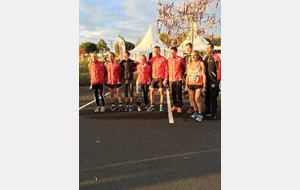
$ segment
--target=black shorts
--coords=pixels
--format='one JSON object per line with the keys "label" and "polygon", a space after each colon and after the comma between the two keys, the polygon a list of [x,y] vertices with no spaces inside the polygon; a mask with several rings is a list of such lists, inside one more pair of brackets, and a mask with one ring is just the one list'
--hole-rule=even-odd
{"label": "black shorts", "polygon": [[151,82],[151,87],[154,88],[163,88],[163,79],[153,79]]}
{"label": "black shorts", "polygon": [[120,84],[107,84],[108,89],[109,88],[111,88],[115,89],[120,87],[122,85]]}
{"label": "black shorts", "polygon": [[202,89],[203,85],[188,85],[188,88],[191,90]]}

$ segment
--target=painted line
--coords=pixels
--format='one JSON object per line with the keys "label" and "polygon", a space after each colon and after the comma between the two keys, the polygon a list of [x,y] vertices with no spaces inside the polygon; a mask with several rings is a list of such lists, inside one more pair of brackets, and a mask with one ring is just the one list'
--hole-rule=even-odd
{"label": "painted line", "polygon": [[148,162],[159,161],[174,158],[190,156],[200,154],[216,152],[218,152],[222,150],[218,148],[217,149],[205,150],[196,151],[192,152],[181,153],[170,155],[163,156],[150,158],[138,160],[124,162],[112,164],[105,165],[92,167],[88,168],[79,169],[80,172],[83,172],[92,171],[104,169],[116,167],[120,167],[128,165],[144,163]]}
{"label": "painted line", "polygon": [[169,90],[167,88],[166,92],[167,90],[167,99],[168,113],[169,123],[174,123],[173,114],[170,110],[171,109],[171,105],[170,100]]}
{"label": "painted line", "polygon": [[[95,102],[95,100],[92,101],[80,107],[79,110],[80,110]],[[111,93],[109,92],[108,92],[103,96],[106,96]],[[101,97],[98,98],[101,99]]]}

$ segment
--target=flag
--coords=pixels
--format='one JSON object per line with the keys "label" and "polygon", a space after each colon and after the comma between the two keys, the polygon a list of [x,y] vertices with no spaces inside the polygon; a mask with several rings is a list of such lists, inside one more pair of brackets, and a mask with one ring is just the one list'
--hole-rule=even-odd
{"label": "flag", "polygon": [[124,58],[124,53],[126,50],[125,43],[123,39],[119,37],[118,38],[119,49],[120,59],[123,60]]}

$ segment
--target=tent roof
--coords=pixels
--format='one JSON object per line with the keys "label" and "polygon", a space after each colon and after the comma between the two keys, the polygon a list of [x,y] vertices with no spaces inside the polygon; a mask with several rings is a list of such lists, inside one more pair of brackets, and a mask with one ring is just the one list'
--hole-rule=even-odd
{"label": "tent roof", "polygon": [[161,48],[165,45],[161,42],[162,41],[154,36],[153,33],[151,25],[150,25],[146,34],[140,43],[132,50],[130,50],[131,53],[136,52],[152,52],[154,47],[157,45],[161,47]]}

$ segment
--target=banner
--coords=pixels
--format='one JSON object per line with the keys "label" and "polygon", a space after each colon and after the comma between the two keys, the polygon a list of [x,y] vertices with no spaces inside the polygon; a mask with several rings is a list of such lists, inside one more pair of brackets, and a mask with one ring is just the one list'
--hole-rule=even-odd
{"label": "banner", "polygon": [[119,49],[120,59],[123,60],[124,58],[124,54],[126,50],[125,44],[124,40],[119,37],[118,38]]}

